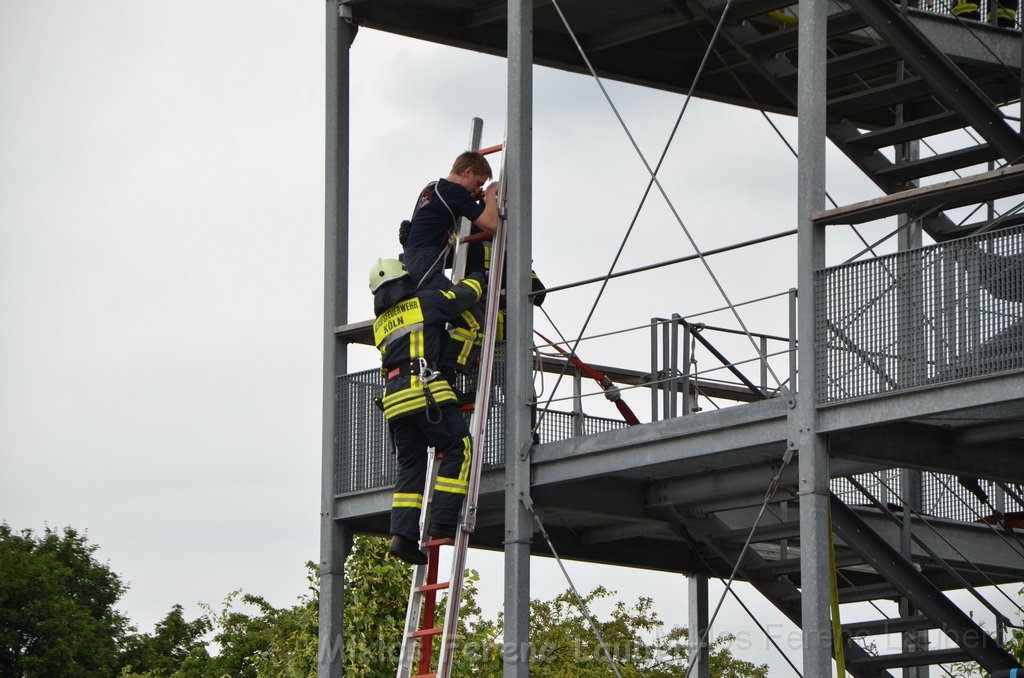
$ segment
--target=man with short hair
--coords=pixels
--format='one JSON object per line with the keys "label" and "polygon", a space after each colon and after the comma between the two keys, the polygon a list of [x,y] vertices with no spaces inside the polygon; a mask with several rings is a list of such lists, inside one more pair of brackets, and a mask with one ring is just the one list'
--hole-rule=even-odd
{"label": "man with short hair", "polygon": [[452,283],[443,275],[448,257],[453,250],[452,243],[457,233],[459,218],[465,217],[484,230],[496,231],[500,219],[497,203],[498,182],[493,182],[483,190],[484,185],[492,176],[492,171],[486,158],[478,152],[467,151],[460,154],[455,160],[448,177],[430,183],[421,192],[415,206],[404,244],[403,260],[414,283],[420,289],[448,289]]}

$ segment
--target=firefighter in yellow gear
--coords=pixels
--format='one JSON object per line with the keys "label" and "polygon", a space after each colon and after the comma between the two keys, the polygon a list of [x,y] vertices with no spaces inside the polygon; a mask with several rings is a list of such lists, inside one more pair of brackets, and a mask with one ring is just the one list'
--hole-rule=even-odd
{"label": "firefighter in yellow gear", "polygon": [[453,536],[467,489],[472,446],[468,427],[458,407],[456,395],[437,369],[445,323],[458,318],[463,311],[477,303],[484,291],[484,275],[476,272],[448,290],[418,289],[399,260],[379,259],[370,270],[370,289],[374,296],[374,341],[381,353],[385,383],[382,406],[397,453],[398,471],[391,512],[391,553],[413,564],[424,564],[428,556],[420,549],[418,524],[423,502],[428,446],[443,455],[436,479],[428,532],[435,537]]}
{"label": "firefighter in yellow gear", "polygon": [[[1018,0],[988,0],[995,3],[996,23],[999,27],[1012,28],[1016,26]],[[975,0],[956,0],[951,9],[952,14],[959,18],[977,20],[981,20],[981,4]]]}

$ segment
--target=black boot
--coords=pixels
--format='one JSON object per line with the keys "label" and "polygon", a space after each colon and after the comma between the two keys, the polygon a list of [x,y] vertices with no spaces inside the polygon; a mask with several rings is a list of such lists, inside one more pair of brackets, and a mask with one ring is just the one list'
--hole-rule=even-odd
{"label": "black boot", "polygon": [[427,563],[428,557],[424,551],[420,550],[416,541],[400,535],[393,536],[388,550],[390,554],[395,556],[413,565],[422,565]]}
{"label": "black boot", "polygon": [[455,538],[457,526],[454,524],[432,523],[427,532],[434,538]]}

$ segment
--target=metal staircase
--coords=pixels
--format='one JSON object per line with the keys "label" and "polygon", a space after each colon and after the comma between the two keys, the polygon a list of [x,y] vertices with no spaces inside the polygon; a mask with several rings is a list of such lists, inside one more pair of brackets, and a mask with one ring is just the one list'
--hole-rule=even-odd
{"label": "metal staircase", "polygon": [[[956,64],[933,44],[891,0],[845,0],[832,2],[835,10],[828,17],[827,132],[829,139],[887,195],[907,190],[922,180],[990,162],[1012,165],[1024,162],[1024,140],[1007,121],[999,108],[1021,98],[1020,78],[1008,67],[982,70]],[[729,47],[719,46],[720,61],[730,70],[752,68],[795,107],[797,99],[797,55],[798,17],[788,15],[792,21],[779,21],[781,10],[794,7],[786,1],[737,0],[729,4],[722,34]],[[896,163],[882,150],[965,128],[972,133],[956,135],[963,144],[957,149]],[[937,241],[971,234],[985,222],[959,225],[938,209],[921,215],[925,230]],[[717,22],[726,5],[715,0],[696,0],[707,20]]]}
{"label": "metal staircase", "polygon": [[[870,505],[856,510],[834,495],[831,500],[831,519],[834,533],[838,599],[840,604],[901,599],[912,602],[912,612],[887,616],[878,605],[872,602],[877,618],[842,624],[846,670],[860,678],[894,676],[889,670],[973,661],[994,676],[1022,667],[972,617],[947,597],[943,590],[959,588],[974,591],[971,580],[986,579],[985,563],[948,562],[928,540],[917,538],[916,556],[910,557],[892,545],[892,536],[880,534],[879,526],[888,521],[899,524],[901,520],[883,503],[868,494]],[[828,545],[800,545],[798,522],[768,518],[751,533],[751,523],[679,507],[674,514],[685,528],[685,534],[716,576],[729,577],[735,567],[738,577],[749,582],[795,624],[801,626],[800,552],[807,548],[828,549]],[[890,634],[903,634],[901,652],[879,652],[863,640]],[[950,647],[928,648],[926,631],[938,629],[953,643]],[[999,617],[1001,613],[983,599],[978,599]]]}

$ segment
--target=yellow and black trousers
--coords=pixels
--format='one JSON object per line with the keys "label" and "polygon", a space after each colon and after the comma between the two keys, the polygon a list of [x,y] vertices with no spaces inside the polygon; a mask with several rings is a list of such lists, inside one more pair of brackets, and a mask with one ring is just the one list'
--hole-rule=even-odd
{"label": "yellow and black trousers", "polygon": [[472,448],[470,433],[464,417],[454,402],[447,399],[428,412],[425,408],[389,419],[388,424],[396,450],[398,467],[390,520],[390,534],[419,540],[419,519],[422,508],[429,447],[434,447],[436,452],[442,455],[435,483],[428,533],[436,534],[454,531],[467,490]]}

